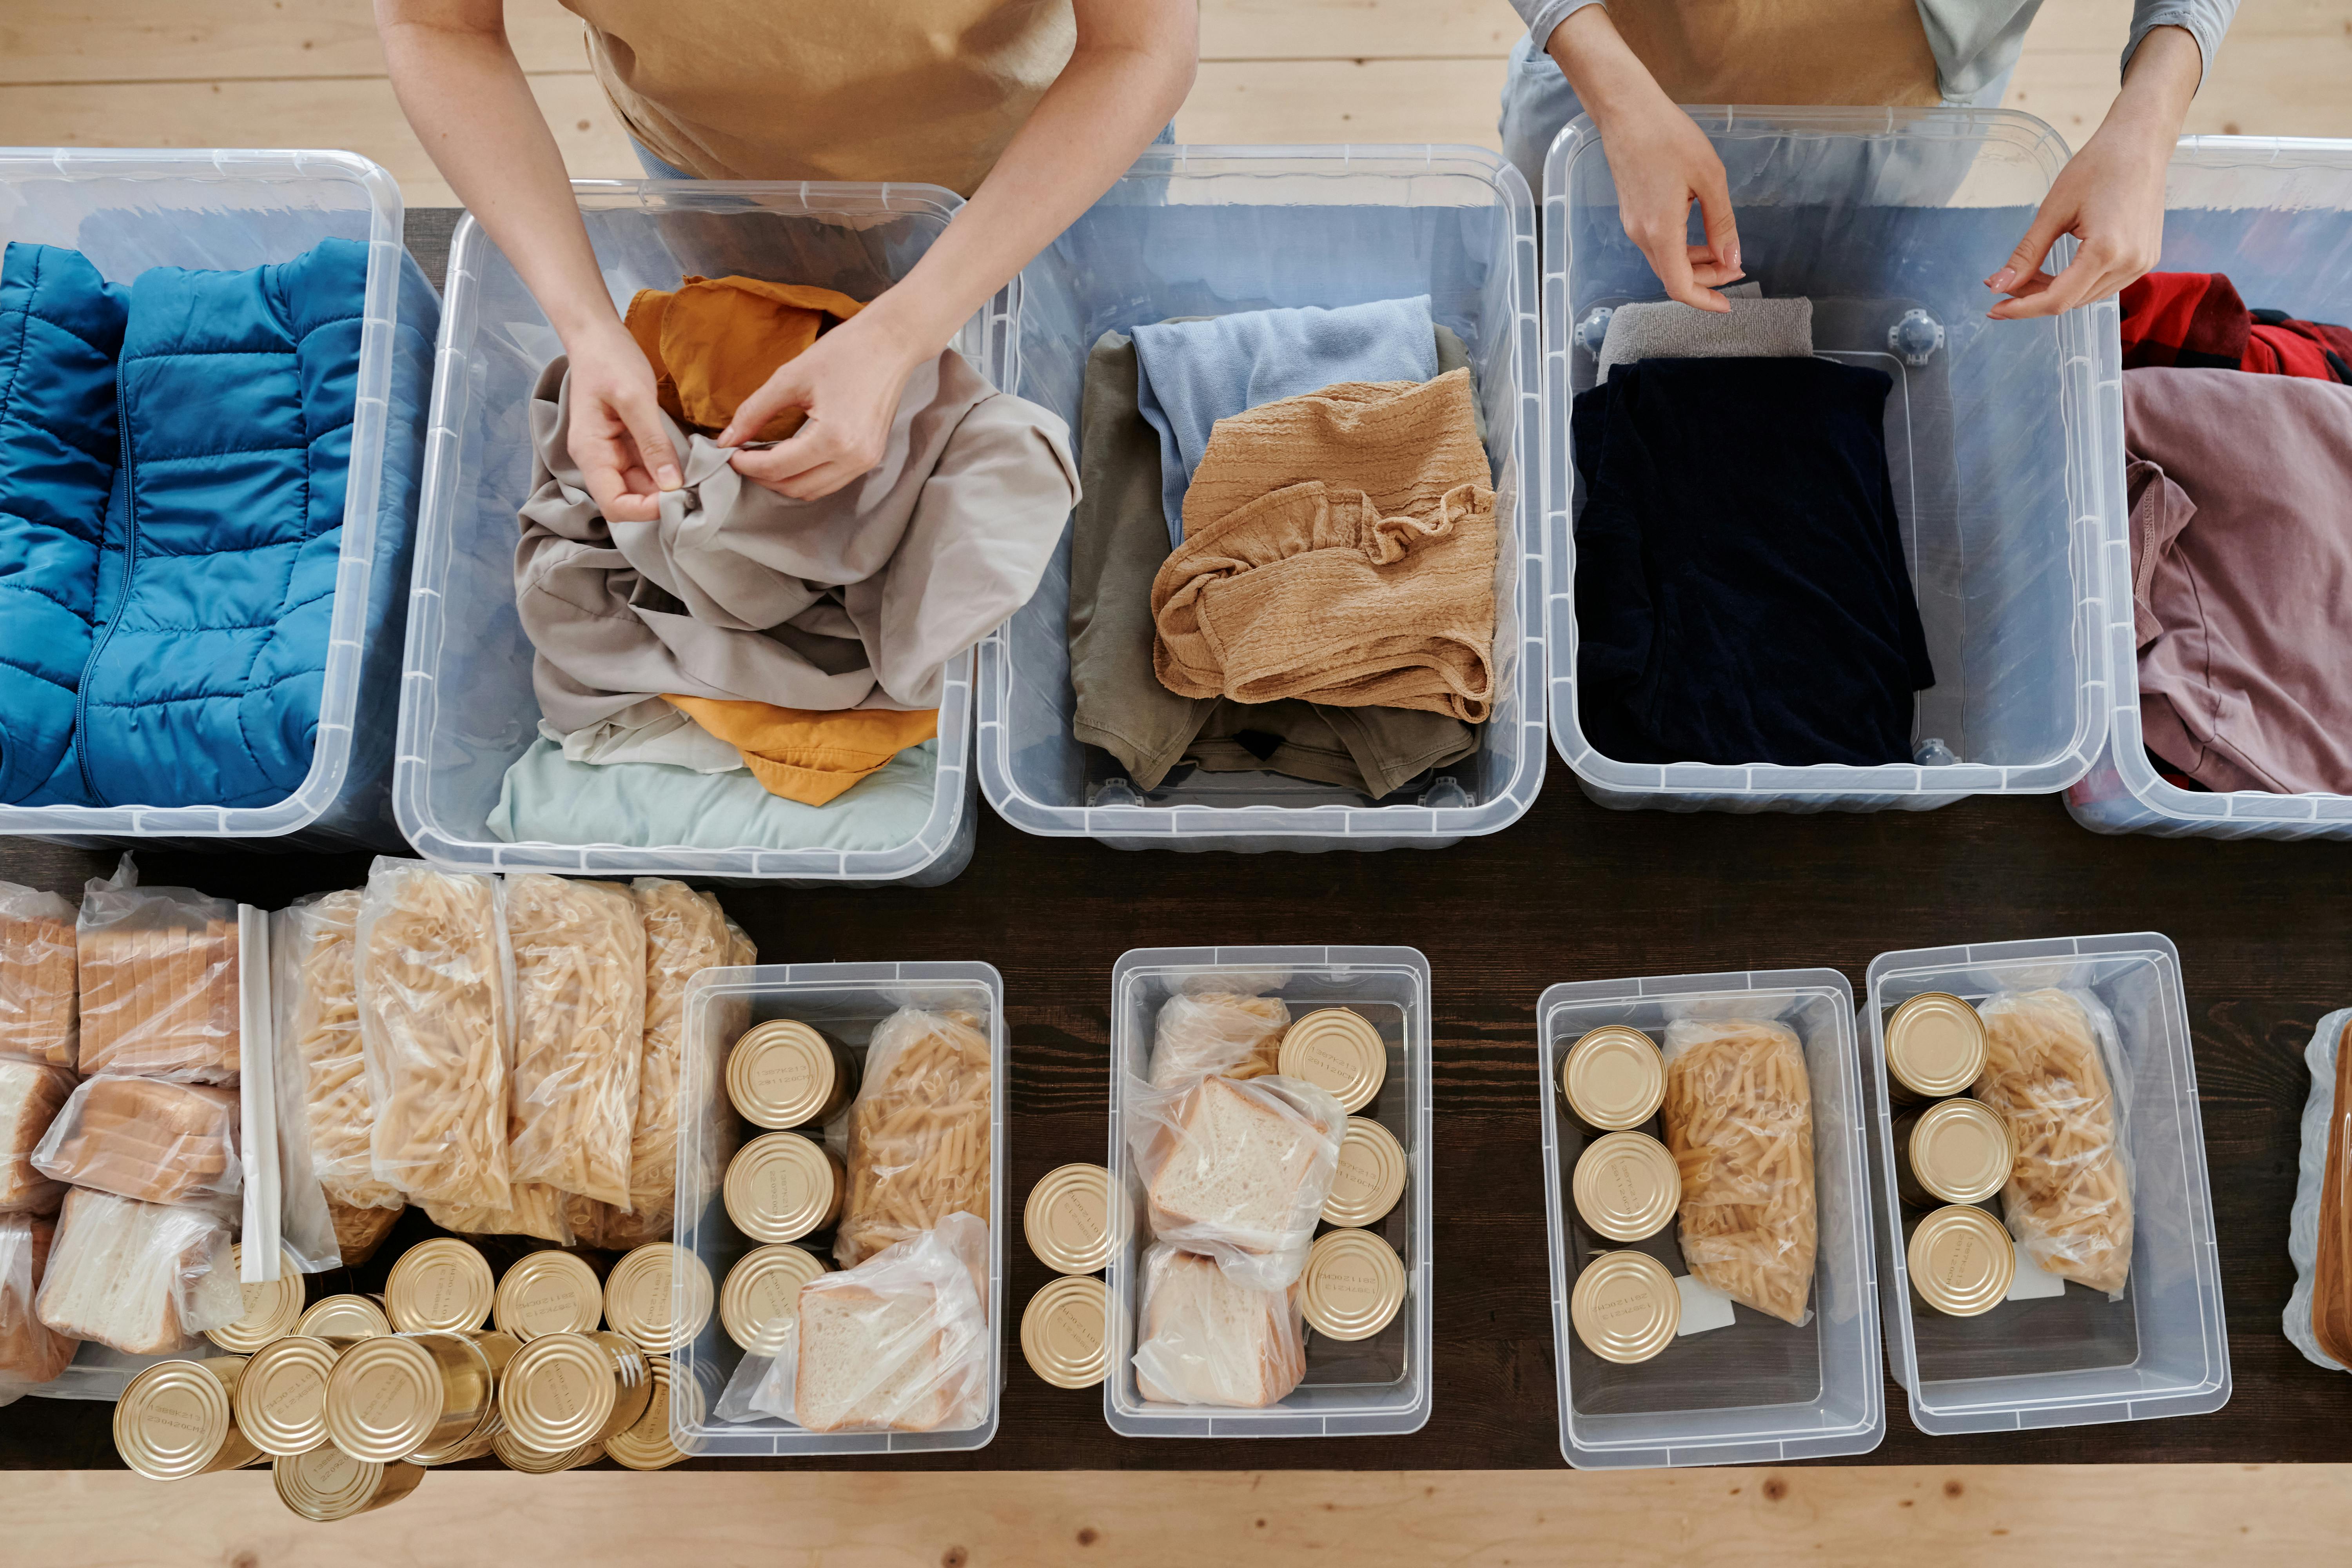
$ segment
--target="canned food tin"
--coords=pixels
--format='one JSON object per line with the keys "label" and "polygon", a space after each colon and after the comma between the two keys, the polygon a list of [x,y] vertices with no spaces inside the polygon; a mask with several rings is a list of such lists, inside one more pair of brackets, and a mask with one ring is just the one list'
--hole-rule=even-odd
{"label": "canned food tin", "polygon": [[1681,1200],[1680,1169],[1672,1153],[1657,1140],[1641,1132],[1621,1131],[1604,1134],[1587,1146],[1576,1162],[1571,1179],[1571,1195],[1579,1215],[1588,1227],[1607,1239],[1622,1242],[1640,1241],[1656,1234],[1674,1219]]}
{"label": "canned food tin", "polygon": [[266,1456],[236,1427],[233,1399],[247,1359],[237,1355],[199,1360],[173,1360],[151,1364],[130,1381],[116,1405],[111,1426],[117,1451],[130,1468],[152,1479],[169,1480],[241,1468]]}
{"label": "canned food tin", "polygon": [[510,1431],[502,1429],[490,1440],[490,1450],[509,1469],[523,1474],[554,1474],[592,1464],[604,1458],[604,1448],[601,1443],[588,1443],[557,1453],[541,1453],[520,1445]]}
{"label": "canned food tin", "polygon": [[738,1228],[753,1240],[765,1243],[793,1242],[832,1223],[839,1211],[846,1181],[842,1163],[829,1150],[797,1132],[770,1132],[747,1143],[736,1153],[727,1169],[723,1190],[726,1211]]}
{"label": "canned food tin", "polygon": [[237,1383],[233,1403],[239,1429],[260,1451],[278,1458],[304,1454],[329,1443],[323,1408],[327,1383],[341,1350],[359,1342],[294,1335],[272,1341],[253,1353]]}
{"label": "canned food tin", "polygon": [[1404,1265],[1393,1247],[1371,1231],[1339,1228],[1318,1237],[1310,1249],[1302,1277],[1301,1310],[1307,1324],[1329,1339],[1356,1342],[1377,1334],[1391,1321],[1403,1304],[1408,1284]]}
{"label": "canned food tin", "polygon": [[437,1455],[477,1436],[495,1405],[498,1373],[521,1347],[505,1333],[434,1331],[381,1336],[360,1341],[340,1354],[326,1385],[324,1416],[330,1441],[354,1458],[386,1463],[417,1455]]}
{"label": "canned food tin", "polygon": [[1671,1343],[1680,1327],[1681,1298],[1674,1279],[1662,1263],[1644,1253],[1626,1250],[1604,1253],[1594,1258],[1578,1278],[1570,1300],[1570,1321],[1580,1342],[1598,1357],[1622,1364],[1634,1364],[1652,1359]]}
{"label": "canned food tin", "polygon": [[[1087,1275],[1106,1267],[1116,1241],[1112,1220],[1114,1197],[1109,1171],[1100,1165],[1082,1163],[1063,1165],[1046,1173],[1033,1189],[1022,1213],[1024,1234],[1031,1251],[1050,1268],[1066,1275]],[[1125,1207],[1123,1198],[1118,1205],[1122,1220]]]}
{"label": "canned food tin", "polygon": [[326,1522],[354,1517],[406,1497],[420,1484],[425,1470],[416,1465],[401,1462],[383,1464],[356,1460],[330,1445],[298,1455],[281,1456],[272,1463],[273,1485],[281,1500],[292,1511],[309,1520]]}
{"label": "canned food tin", "polygon": [[1982,1019],[1971,1004],[1951,994],[1932,992],[1916,994],[1895,1008],[1886,1019],[1883,1036],[1891,1097],[1912,1103],[1965,1093],[1981,1077],[1986,1061],[1987,1037]]}
{"label": "canned food tin", "polygon": [[1912,1285],[1927,1305],[1950,1317],[1979,1316],[2004,1300],[2014,1279],[2015,1251],[2009,1234],[2000,1222],[1982,1208],[1952,1205],[1924,1215],[1914,1226],[1906,1246],[1906,1268]]}
{"label": "canned food tin", "polygon": [[726,1084],[730,1101],[742,1117],[763,1129],[783,1130],[828,1120],[841,1110],[855,1091],[857,1077],[855,1060],[841,1045],[803,1022],[778,1018],[756,1026],[740,1037],[727,1059]]}
{"label": "canned food tin", "polygon": [[518,1353],[500,1380],[498,1397],[500,1417],[515,1443],[551,1455],[591,1443],[602,1444],[642,1417],[650,1399],[654,1382],[645,1353],[629,1339],[608,1331],[585,1333],[562,1332],[537,1338]]}
{"label": "canned food tin", "polygon": [[772,1356],[782,1348],[782,1333],[795,1317],[800,1288],[828,1271],[826,1263],[814,1253],[788,1243],[761,1247],[743,1256],[730,1268],[719,1293],[719,1314],[724,1330],[739,1347],[752,1354]]}
{"label": "canned food tin", "polygon": [[231,1273],[239,1277],[244,1310],[234,1323],[205,1331],[204,1336],[221,1351],[248,1355],[271,1341],[294,1333],[306,1307],[305,1276],[299,1271],[299,1264],[280,1249],[280,1275],[276,1280],[248,1284],[242,1281],[242,1244],[233,1244]]}
{"label": "canned food tin", "polygon": [[496,1286],[492,1313],[494,1326],[525,1342],[549,1333],[595,1330],[602,1321],[603,1283],[591,1261],[576,1253],[552,1248],[530,1253],[510,1266]]}
{"label": "canned food tin", "polygon": [[1974,1099],[1956,1098],[1906,1111],[1893,1123],[1898,1193],[1904,1202],[1916,1206],[1978,1204],[1992,1197],[2004,1187],[2015,1162],[2011,1129],[2000,1112]]}
{"label": "canned food tin", "polygon": [[1374,1101],[1386,1075],[1386,1047],[1377,1026],[1362,1016],[1347,1008],[1325,1008],[1307,1014],[1286,1029],[1276,1054],[1279,1073],[1315,1083],[1336,1095],[1344,1110],[1353,1113]]}
{"label": "canned food tin", "polygon": [[687,1456],[674,1445],[670,1434],[673,1402],[681,1397],[686,1401],[688,1423],[698,1426],[705,1417],[706,1405],[701,1388],[690,1379],[682,1384],[682,1393],[672,1392],[677,1368],[665,1356],[649,1356],[646,1363],[653,1378],[653,1394],[637,1422],[606,1440],[606,1455],[622,1467],[641,1471],[659,1470],[682,1461]]}
{"label": "canned food tin", "polygon": [[1629,1131],[1638,1128],[1657,1113],[1665,1088],[1663,1059],[1654,1041],[1646,1033],[1622,1025],[1609,1025],[1588,1031],[1574,1043],[1563,1058],[1560,1069],[1561,1090],[1572,1113],[1586,1125],[1601,1131]]}
{"label": "canned food tin", "polygon": [[443,1236],[414,1245],[395,1261],[385,1282],[384,1309],[394,1329],[404,1333],[446,1332],[461,1333],[481,1329],[489,1321],[495,1299],[495,1276],[481,1250],[467,1241]]}
{"label": "canned food tin", "polygon": [[1108,1294],[1104,1281],[1091,1275],[1060,1277],[1051,1280],[1033,1297],[1023,1315],[1019,1338],[1024,1358],[1042,1380],[1059,1388],[1078,1389],[1101,1384],[1108,1364]]}
{"label": "canned food tin", "polygon": [[394,1332],[381,1296],[346,1293],[324,1297],[307,1310],[298,1321],[296,1334],[329,1339],[373,1337]]}
{"label": "canned food tin", "polygon": [[1341,1227],[1361,1227],[1375,1225],[1393,1209],[1403,1194],[1409,1164],[1400,1141],[1384,1125],[1368,1118],[1351,1115],[1342,1139],[1331,1185],[1320,1215],[1324,1221]]}
{"label": "canned food tin", "polygon": [[[604,1285],[604,1319],[608,1327],[631,1340],[648,1354],[667,1354],[693,1342],[708,1323],[713,1309],[714,1287],[709,1269],[696,1255],[668,1243],[656,1242],[635,1247],[616,1262]],[[673,1267],[682,1267],[685,1274],[684,1298],[673,1311]]]}

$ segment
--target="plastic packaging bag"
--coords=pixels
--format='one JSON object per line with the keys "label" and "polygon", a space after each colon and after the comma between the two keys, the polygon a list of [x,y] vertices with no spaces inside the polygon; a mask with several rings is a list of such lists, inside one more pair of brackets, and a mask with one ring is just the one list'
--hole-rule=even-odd
{"label": "plastic packaging bag", "polygon": [[74,906],[61,896],[0,881],[0,1057],[13,1057],[72,1068],[78,1060],[78,959]]}
{"label": "plastic packaging bag", "polygon": [[236,1321],[244,1313],[243,1293],[232,1264],[229,1226],[211,1210],[201,1207],[160,1205],[77,1188],[68,1195],[37,1300],[37,1315],[48,1328],[72,1338],[95,1341],[131,1354],[169,1354],[194,1347],[196,1333]]}
{"label": "plastic packaging bag", "polygon": [[979,1216],[958,1212],[943,1216],[936,1226],[880,1251],[856,1268],[826,1274],[803,1286],[780,1349],[751,1401],[751,1408],[817,1432],[961,1430],[979,1426],[987,1416],[990,1329],[986,1316],[988,1226]]}
{"label": "plastic packaging bag", "polygon": [[404,1207],[353,1206],[329,1200],[327,1206],[341,1266],[355,1268],[365,1263],[374,1253],[400,1219]]}
{"label": "plastic packaging bag", "polygon": [[1987,1064],[1975,1095],[2007,1118],[2015,1139],[2016,1160],[2003,1194],[2004,1218],[2023,1252],[2045,1271],[2117,1298],[2126,1288],[2133,1245],[2131,1177],[2121,1113],[2119,1044],[2113,1018],[2096,999],[2057,989],[1998,994],[1979,1007],[1988,1036]]}
{"label": "plastic packaging bag", "polygon": [[627,887],[532,873],[505,879],[505,917],[515,976],[515,1044],[510,1110],[509,1174],[516,1183],[539,1183],[621,1207],[630,1204],[630,1163],[643,1047],[646,982],[646,941],[644,922]]}
{"label": "plastic packaging bag", "polygon": [[331,1207],[399,1209],[404,1202],[398,1188],[374,1179],[372,1165],[373,1111],[361,1039],[355,965],[356,929],[363,895],[356,889],[308,897],[270,917],[275,1013],[281,1052],[288,1050],[300,1066],[311,1168]]}
{"label": "plastic packaging bag", "polygon": [[494,878],[442,872],[417,861],[384,858],[373,862],[356,929],[360,1022],[369,1094],[376,1115],[372,1135],[372,1175],[418,1201],[501,1211],[510,1203],[507,1145],[510,1026],[510,978],[500,915],[501,890]]}
{"label": "plastic packaging bag", "polygon": [[1285,1289],[1298,1279],[1332,1182],[1349,1117],[1329,1091],[1302,1079],[1276,1075],[1242,1081],[1214,1075],[1176,1090],[1160,1090],[1130,1077],[1126,1082],[1124,1131],[1145,1188],[1151,1230],[1158,1240],[1213,1258],[1236,1284],[1265,1290]]}
{"label": "plastic packaging bag", "polygon": [[464,1236],[530,1236],[564,1246],[572,1246],[577,1238],[564,1215],[564,1193],[543,1184],[517,1182],[509,1184],[510,1205],[499,1208],[425,1202],[422,1205],[428,1219],[444,1229]]}
{"label": "plastic packaging bag", "polygon": [[1672,1021],[1665,1031],[1664,1141],[1682,1172],[1679,1245],[1693,1277],[1742,1304],[1800,1326],[1808,1320],[1818,1228],[1810,1082],[1801,1040],[1787,1026],[1761,1020]]}
{"label": "plastic packaging bag", "polygon": [[0,1405],[12,1401],[33,1387],[53,1382],[75,1358],[77,1342],[48,1328],[37,1315],[35,1304],[54,1240],[55,1227],[51,1221],[28,1215],[0,1215]]}
{"label": "plastic packaging bag", "polygon": [[37,1171],[32,1158],[76,1087],[76,1078],[69,1068],[26,1060],[0,1059],[0,1213],[55,1213],[65,1196],[64,1184]]}
{"label": "plastic packaging bag", "polygon": [[153,1204],[226,1202],[239,1195],[243,1173],[238,1152],[239,1098],[236,1090],[141,1078],[107,1076],[85,1079],[68,1100],[32,1158],[37,1170],[58,1181]]}
{"label": "plastic packaging bag", "polygon": [[1243,1080],[1276,1072],[1278,1045],[1291,1016],[1286,1005],[1279,997],[1214,994],[1173,995],[1162,1005],[1157,1016],[1150,1067],[1151,1086],[1161,1090],[1179,1088],[1214,1073]]}
{"label": "plastic packaging bag", "polygon": [[2312,1079],[2301,1124],[2297,1186],[2290,1215],[2289,1252],[2298,1276],[2282,1319],[2285,1335],[2308,1361],[2332,1371],[2352,1370],[2352,1253],[2347,1253],[2347,1221],[2352,1219],[2346,1186],[2352,1177],[2352,1095],[2347,1095],[2346,1078],[2352,1068],[2352,1007],[2333,1012],[2321,1019],[2304,1055]]}
{"label": "plastic packaging bag", "polygon": [[1236,1283],[1214,1260],[1160,1242],[1148,1249],[1141,1262],[1142,1321],[1139,1342],[1131,1361],[1141,1398],[1157,1403],[1261,1408],[1277,1404],[1297,1387],[1305,1373],[1305,1342],[1297,1285],[1270,1290]]}
{"label": "plastic packaging bag", "polygon": [[216,1085],[236,1084],[240,1062],[237,915],[235,904],[184,889],[139,889],[130,855],[111,879],[87,883],[77,926],[79,993],[79,1070],[86,1076],[111,1073]]}
{"label": "plastic packaging bag", "polygon": [[845,1269],[935,1226],[942,1216],[960,1212],[988,1219],[992,1169],[992,1074],[991,1043],[971,1014],[903,1007],[880,1022],[871,1035],[859,1089],[849,1114],[846,1191],[835,1235],[835,1258]]}

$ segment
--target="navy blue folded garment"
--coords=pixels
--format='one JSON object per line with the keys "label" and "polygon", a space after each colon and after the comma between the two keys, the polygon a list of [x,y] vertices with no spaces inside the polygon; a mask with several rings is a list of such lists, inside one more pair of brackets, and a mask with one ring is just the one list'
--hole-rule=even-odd
{"label": "navy blue folded garment", "polygon": [[1615,369],[1608,382],[1575,398],[1570,434],[1586,500],[1575,526],[1580,727],[1596,751],[1619,762],[1871,765],[1910,763],[1914,692],[1935,683],[1905,558],[1887,467],[1882,416],[1892,382],[1885,374],[1814,358],[1650,359]]}

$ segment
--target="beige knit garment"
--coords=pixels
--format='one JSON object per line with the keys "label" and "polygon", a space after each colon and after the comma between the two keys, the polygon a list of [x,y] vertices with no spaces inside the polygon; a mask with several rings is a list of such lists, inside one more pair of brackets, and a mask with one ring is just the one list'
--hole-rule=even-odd
{"label": "beige knit garment", "polygon": [[1496,531],[1487,458],[1476,434],[1467,369],[1422,383],[1343,383],[1218,420],[1184,500],[1184,541],[1160,569],[1152,587],[1156,674],[1179,695],[1264,703],[1292,697],[1342,707],[1384,706],[1433,710],[1479,723],[1492,713]]}

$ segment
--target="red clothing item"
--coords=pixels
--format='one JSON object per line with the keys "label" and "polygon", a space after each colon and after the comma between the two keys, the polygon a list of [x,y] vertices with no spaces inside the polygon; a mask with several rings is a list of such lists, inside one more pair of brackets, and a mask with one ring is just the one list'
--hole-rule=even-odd
{"label": "red clothing item", "polygon": [[2274,310],[2249,310],[2225,274],[2150,273],[2123,289],[2119,297],[2124,368],[2214,368],[2352,383],[2352,330],[2300,321]]}

